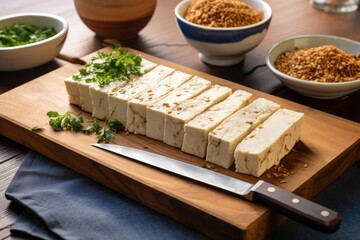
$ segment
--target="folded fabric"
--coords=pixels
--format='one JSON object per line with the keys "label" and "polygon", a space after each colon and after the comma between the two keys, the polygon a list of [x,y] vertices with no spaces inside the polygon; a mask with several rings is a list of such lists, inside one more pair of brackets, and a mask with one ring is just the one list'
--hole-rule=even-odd
{"label": "folded fabric", "polygon": [[7,198],[23,206],[24,210],[12,227],[10,231],[25,233],[41,239],[137,239],[206,239],[202,235],[152,210],[77,173],[35,152],[30,150],[5,193]]}

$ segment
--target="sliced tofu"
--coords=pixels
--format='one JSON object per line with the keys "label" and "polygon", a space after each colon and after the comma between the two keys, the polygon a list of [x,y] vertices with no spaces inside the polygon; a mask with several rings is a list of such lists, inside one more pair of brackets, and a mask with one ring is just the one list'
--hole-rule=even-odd
{"label": "sliced tofu", "polygon": [[206,154],[208,133],[211,131],[228,117],[241,108],[248,104],[252,94],[248,92],[240,90],[237,90],[230,96],[223,101],[213,106],[190,121],[184,125],[184,138],[181,150],[188,153],[195,155],[199,157],[204,158]]}
{"label": "sliced tofu", "polygon": [[[89,87],[96,84],[97,83],[90,81],[86,81],[89,79],[91,79],[91,76],[88,76],[78,80],[77,82],[79,94],[80,104],[79,104],[84,111],[91,113],[93,109],[92,104],[91,96],[89,91]],[[100,59],[98,59],[93,62],[95,63],[100,63],[103,61]]]}
{"label": "sliced tofu", "polygon": [[179,71],[175,71],[174,73],[168,76],[162,80],[157,84],[148,88],[142,92],[137,95],[128,102],[126,131],[144,135],[146,134],[146,110],[147,106],[155,103],[163,98],[173,90],[181,85],[190,79],[191,75]]}
{"label": "sliced tofu", "polygon": [[78,82],[78,87],[80,95],[80,103],[82,110],[91,113],[93,112],[93,108],[92,101],[89,89],[92,86],[96,84],[97,83],[91,82],[87,82],[86,80],[82,80]]}
{"label": "sliced tofu", "polygon": [[179,87],[175,89],[164,98],[154,104],[148,105],[146,112],[146,136],[155,139],[163,141],[165,120],[165,116],[166,112],[172,109],[187,100],[195,97],[211,87],[211,82],[197,76],[194,76],[189,80],[185,83]]}
{"label": "sliced tofu", "polygon": [[184,134],[184,125],[198,115],[207,110],[207,109],[231,95],[232,91],[230,88],[217,85],[213,85],[210,89],[205,91],[198,96],[192,99],[188,99],[166,113],[165,118],[164,135],[163,142],[169,145],[180,148],[182,147],[183,140]]}
{"label": "sliced tofu", "polygon": [[[111,92],[115,89],[119,89],[125,86],[128,82],[129,81],[115,81],[117,82],[113,82],[107,86],[103,87],[102,88],[97,85],[94,85],[89,87],[89,91],[91,99],[92,108],[92,116],[101,119],[110,117],[111,113],[109,113],[109,102],[108,97],[110,92]],[[139,78],[138,77],[134,77],[136,78],[131,79],[131,81],[135,81]]]}
{"label": "sliced tofu", "polygon": [[235,160],[236,171],[242,173],[249,174],[259,178],[266,170],[279,163],[282,158],[289,153],[289,152],[300,139],[303,117],[304,114],[290,110],[284,109],[280,109],[267,119],[263,124],[259,126],[252,132],[237,146],[234,154]]}
{"label": "sliced tofu", "polygon": [[139,78],[135,81],[132,81],[120,88],[116,88],[108,94],[109,107],[109,111],[112,115],[112,118],[117,120],[121,122],[125,127],[127,123],[127,115],[128,101],[141,92],[152,85],[157,83],[175,71],[174,69],[166,66],[159,65],[144,75]]}
{"label": "sliced tofu", "polygon": [[66,78],[64,81],[67,93],[68,93],[68,100],[70,104],[73,104],[78,106],[81,107],[80,96],[80,94],[78,86],[78,81],[74,80],[71,75],[70,77]]}
{"label": "sliced tofu", "polygon": [[[115,89],[119,89],[126,85],[127,83],[131,81],[135,81],[139,79],[140,78],[136,76],[132,76],[129,81],[123,81],[121,80],[112,82],[107,86],[101,88],[100,86],[96,85],[91,86],[89,89],[93,108],[92,112],[92,116],[98,118],[102,119],[103,118],[108,118],[111,114],[111,112],[109,112],[109,104],[108,97],[109,93],[113,91]],[[140,73],[145,74],[157,66],[158,65],[154,63],[143,58],[142,61],[140,68]]]}
{"label": "sliced tofu", "polygon": [[237,145],[254,129],[261,123],[265,121],[270,115],[280,108],[279,104],[273,102],[263,98],[259,98],[247,106],[241,109],[234,114],[209,133],[208,138],[208,144],[206,156],[206,161],[216,164],[225,168],[229,168],[234,162],[234,152]]}

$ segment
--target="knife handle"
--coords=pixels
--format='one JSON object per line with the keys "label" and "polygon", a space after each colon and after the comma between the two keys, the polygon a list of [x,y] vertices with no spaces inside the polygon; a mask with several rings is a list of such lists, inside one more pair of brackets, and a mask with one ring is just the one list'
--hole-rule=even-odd
{"label": "knife handle", "polygon": [[341,219],[339,214],[334,211],[309,200],[308,200],[279,187],[264,181],[260,181],[252,188],[253,196],[253,201],[265,204],[275,209],[284,215],[300,222],[306,225],[326,233],[330,233],[334,232],[339,228]]}

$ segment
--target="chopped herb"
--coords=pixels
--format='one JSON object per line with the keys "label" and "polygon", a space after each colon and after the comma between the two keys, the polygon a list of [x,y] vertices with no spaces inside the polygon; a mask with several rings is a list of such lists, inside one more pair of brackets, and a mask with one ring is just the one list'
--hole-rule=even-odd
{"label": "chopped herb", "polygon": [[43,129],[43,127],[39,126],[35,126],[30,130],[33,131],[42,131]]}
{"label": "chopped herb", "polygon": [[112,140],[115,139],[116,133],[124,128],[120,121],[116,121],[118,120],[105,119],[104,126],[100,126],[99,123],[100,120],[96,118],[95,117],[92,121],[92,125],[82,130],[86,133],[96,132],[98,143],[100,142],[104,142],[108,143]]}
{"label": "chopped herb", "polygon": [[50,127],[51,126],[54,131],[69,130],[78,131],[82,130],[82,128],[83,118],[79,115],[81,114],[76,115],[73,113],[69,111],[62,115],[57,112],[53,111],[49,111],[46,115],[50,118],[49,123]]}
{"label": "chopped herb", "polygon": [[108,120],[107,123],[112,130],[118,132],[116,131],[120,131],[124,129],[124,127],[122,123],[120,121],[116,120]]}
{"label": "chopped herb", "polygon": [[253,123],[253,121],[246,121],[245,123],[252,125]]}
{"label": "chopped herb", "polygon": [[8,47],[19,46],[37,42],[44,40],[53,36],[57,33],[54,28],[44,27],[45,28],[40,28],[28,23],[17,23],[12,26],[6,26],[0,29],[0,47]]}
{"label": "chopped herb", "polygon": [[[116,137],[116,133],[124,129],[122,123],[117,120],[112,120],[111,116],[107,119],[101,119],[93,118],[91,126],[83,127],[83,118],[78,113],[77,115],[69,111],[64,114],[60,114],[55,111],[50,111],[46,113],[50,119],[49,124],[54,131],[70,130],[73,131],[81,131],[85,133],[96,133],[98,142],[104,142],[108,143]],[[35,131],[39,131],[44,128],[39,126],[35,126],[30,130]],[[102,127],[100,124],[102,120],[104,122]]]}
{"label": "chopped herb", "polygon": [[109,53],[102,52],[98,52],[96,56],[93,57],[91,63],[86,64],[77,74],[73,75],[73,80],[78,80],[85,79],[85,81],[89,83],[93,82],[98,84],[99,87],[104,87],[115,81],[129,81],[131,78],[131,76],[141,76],[142,74],[140,70],[142,59],[140,55],[133,54],[124,50],[118,45],[115,48],[115,50]]}

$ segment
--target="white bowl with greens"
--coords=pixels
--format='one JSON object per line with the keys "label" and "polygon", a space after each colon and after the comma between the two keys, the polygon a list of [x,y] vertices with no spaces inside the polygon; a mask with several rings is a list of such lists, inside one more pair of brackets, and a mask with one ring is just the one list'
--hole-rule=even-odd
{"label": "white bowl with greens", "polygon": [[47,63],[56,57],[60,51],[66,38],[68,30],[68,24],[64,18],[55,15],[42,13],[23,13],[21,14],[17,14],[0,17],[0,71],[17,71],[32,68]]}

